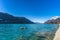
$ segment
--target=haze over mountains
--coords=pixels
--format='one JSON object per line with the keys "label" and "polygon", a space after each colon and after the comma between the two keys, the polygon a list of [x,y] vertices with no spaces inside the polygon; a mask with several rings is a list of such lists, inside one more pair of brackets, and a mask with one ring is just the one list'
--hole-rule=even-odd
{"label": "haze over mountains", "polygon": [[[24,17],[18,17],[11,15],[7,13],[0,12],[0,23],[15,23],[19,24],[17,23],[24,24],[34,24],[35,22],[33,22],[28,19]],[[45,22],[43,23],[48,24],[59,24],[60,22],[60,17],[59,16],[55,16],[51,18]],[[36,22],[38,24],[40,24],[42,23]]]}

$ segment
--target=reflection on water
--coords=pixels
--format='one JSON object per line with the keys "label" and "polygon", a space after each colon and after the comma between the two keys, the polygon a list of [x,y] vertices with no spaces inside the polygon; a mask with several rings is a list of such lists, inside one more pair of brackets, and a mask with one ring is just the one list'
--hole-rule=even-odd
{"label": "reflection on water", "polygon": [[58,24],[0,24],[0,40],[52,40],[53,36],[56,31],[58,27]]}

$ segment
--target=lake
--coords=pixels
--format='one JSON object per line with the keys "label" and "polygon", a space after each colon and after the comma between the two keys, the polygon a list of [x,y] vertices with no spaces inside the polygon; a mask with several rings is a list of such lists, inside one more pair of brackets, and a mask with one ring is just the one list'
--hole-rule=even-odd
{"label": "lake", "polygon": [[[0,24],[0,40],[41,40],[45,40],[46,37],[44,36],[48,36],[54,34],[59,27],[59,25],[57,24]],[[47,35],[48,34],[50,35]],[[36,38],[37,39],[35,39],[35,38]]]}

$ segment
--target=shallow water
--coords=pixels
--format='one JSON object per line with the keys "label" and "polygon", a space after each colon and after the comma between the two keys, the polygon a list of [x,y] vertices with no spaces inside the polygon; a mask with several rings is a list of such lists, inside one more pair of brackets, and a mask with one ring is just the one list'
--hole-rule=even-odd
{"label": "shallow water", "polygon": [[60,40],[60,25],[59,23],[59,27],[55,34],[54,39],[55,40]]}
{"label": "shallow water", "polygon": [[[58,28],[58,24],[0,24],[0,40],[34,40],[32,39],[34,38],[29,36],[32,36],[33,35],[34,37],[34,34],[38,32],[43,35],[45,32],[51,33],[55,33]],[[29,39],[27,38],[29,37]],[[24,39],[24,37],[25,37],[25,38]],[[37,39],[36,38],[36,40],[37,40]],[[42,39],[41,38],[41,40],[42,40]]]}

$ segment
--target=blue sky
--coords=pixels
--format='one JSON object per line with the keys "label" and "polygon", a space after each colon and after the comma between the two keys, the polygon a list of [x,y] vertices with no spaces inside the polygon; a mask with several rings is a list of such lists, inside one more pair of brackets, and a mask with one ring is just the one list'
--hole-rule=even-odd
{"label": "blue sky", "polygon": [[43,22],[49,19],[54,16],[60,16],[60,0],[0,0],[0,11],[2,12],[6,12],[15,16],[22,16],[27,18],[33,21],[42,22]]}

